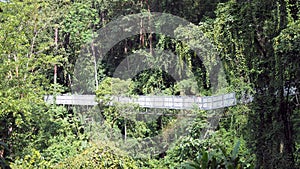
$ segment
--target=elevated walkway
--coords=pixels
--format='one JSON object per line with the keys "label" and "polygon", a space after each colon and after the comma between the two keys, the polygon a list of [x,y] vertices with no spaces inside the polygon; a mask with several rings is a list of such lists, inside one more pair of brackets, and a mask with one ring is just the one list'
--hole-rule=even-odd
{"label": "elevated walkway", "polygon": [[[237,103],[235,93],[224,94],[220,95],[199,97],[193,96],[141,96],[143,95],[130,97],[118,96],[112,96],[112,101],[108,104],[112,105],[116,102],[121,103],[133,103],[137,104],[141,107],[148,108],[174,109],[182,109],[180,110],[187,109],[198,108],[204,110],[212,110],[226,107],[235,106]],[[66,105],[83,105],[94,106],[98,104],[95,100],[97,96],[93,95],[60,95],[55,98],[52,96],[45,96],[44,99],[47,102],[51,104]]]}

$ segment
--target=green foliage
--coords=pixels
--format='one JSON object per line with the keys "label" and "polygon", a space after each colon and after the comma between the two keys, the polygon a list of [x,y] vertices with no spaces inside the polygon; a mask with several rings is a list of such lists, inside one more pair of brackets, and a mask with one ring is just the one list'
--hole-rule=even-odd
{"label": "green foliage", "polygon": [[131,83],[132,83],[130,79],[126,80],[122,80],[118,78],[114,78],[108,77],[101,82],[96,92],[97,97],[110,96],[128,96],[130,92],[131,88]]}
{"label": "green foliage", "polygon": [[[0,2],[0,164],[3,168],[10,163],[12,168],[94,168],[175,168],[187,161],[194,161],[185,167],[198,168],[252,168],[255,160],[258,167],[271,168],[297,168],[300,164],[299,149],[299,101],[295,96],[285,95],[285,88],[289,89],[299,86],[300,71],[299,66],[300,41],[299,2],[294,0],[268,1],[255,0],[249,1],[238,1],[184,0],[180,1],[160,0],[145,1],[135,0],[99,0],[71,1],[11,0],[7,2]],[[189,134],[181,137],[174,147],[169,149],[164,158],[156,156],[146,160],[134,159],[113,148],[115,145],[104,146],[104,142],[97,146],[87,147],[92,140],[115,138],[121,141],[125,140],[125,128],[128,143],[138,147],[141,139],[149,139],[160,134],[164,136],[163,145],[170,135],[172,125],[191,121],[181,121],[175,118],[179,111],[173,110],[152,110],[161,114],[158,118],[142,117],[137,113],[148,110],[131,104],[120,104],[108,105],[114,95],[129,96],[133,94],[180,95],[210,95],[214,90],[210,74],[223,63],[225,71],[217,74],[219,92],[235,91],[239,99],[250,93],[255,98],[252,104],[240,105],[227,109],[218,126],[210,130],[211,134],[203,141],[209,116],[201,114],[188,127]],[[118,16],[141,12],[152,11],[168,12],[183,17],[198,25],[177,28],[175,32],[176,39],[153,33],[144,33],[142,22],[139,35],[127,38],[117,44],[104,56],[99,56],[91,50],[94,45],[104,45],[93,41],[97,36],[96,31]],[[97,100],[102,102],[101,107],[77,115],[77,108],[72,110],[62,106],[50,106],[44,104],[43,95],[58,94],[71,91],[87,94],[94,93],[99,81],[102,81],[96,90]],[[164,67],[164,72],[157,67],[140,72],[131,80],[123,80],[116,78],[109,78],[126,56],[132,53],[146,55],[146,62]],[[146,48],[157,48],[157,57],[150,57],[151,53],[140,50]],[[179,77],[188,76],[176,82],[166,71],[177,73]],[[175,61],[161,51],[170,51],[177,55],[179,59]],[[57,77],[53,75],[55,64],[57,68]],[[199,51],[201,56],[196,56],[195,51]],[[116,30],[124,25],[116,25]],[[80,53],[83,57],[78,61]]]}
{"label": "green foliage", "polygon": [[[30,150],[34,144],[36,136],[43,124],[45,110],[45,106],[43,102],[43,96],[50,87],[46,72],[50,70],[54,64],[59,64],[62,59],[60,55],[54,55],[52,51],[53,43],[50,33],[45,27],[51,24],[51,19],[48,18],[50,14],[46,7],[48,2],[30,1],[15,1],[11,3],[0,3],[1,10],[0,15],[1,20],[0,25],[0,58],[1,56],[0,76],[1,80],[0,85],[0,120],[1,124],[0,131],[1,134],[0,141],[7,145],[9,150],[5,150],[1,156],[13,161],[17,158],[23,158]],[[43,7],[46,10],[38,10]]]}
{"label": "green foliage", "polygon": [[[0,158],[0,166],[1,168],[5,168],[9,166],[8,162],[3,156],[1,157]],[[9,151],[9,149],[7,145],[5,143],[1,142],[0,143],[0,151],[5,152],[5,151]]]}
{"label": "green foliage", "polygon": [[[294,57],[298,53],[297,48],[297,35],[291,32],[298,32],[297,23],[288,23],[289,20],[293,22],[288,15],[292,2],[282,1],[246,1],[242,2],[232,1],[221,3],[216,11],[217,18],[215,19],[214,30],[213,38],[220,51],[221,56],[224,61],[225,70],[230,70],[227,74],[227,79],[241,97],[245,93],[253,93],[254,89],[258,93],[254,96],[255,100],[250,108],[253,113],[249,113],[248,124],[247,140],[251,149],[257,156],[257,166],[261,166],[264,168],[294,168],[294,164],[292,154],[294,142],[292,135],[285,135],[293,130],[291,125],[286,125],[291,123],[291,113],[293,108],[284,96],[283,90],[297,85],[297,71],[291,71],[299,68],[294,63],[299,59]],[[278,147],[283,144],[284,150],[281,151]],[[264,151],[267,148],[268,152]]]}
{"label": "green foliage", "polygon": [[192,79],[186,79],[188,80],[183,80],[179,82],[176,83],[174,89],[175,87],[175,94],[176,92],[176,91],[180,93],[180,95],[200,95],[198,89],[197,81]]}
{"label": "green foliage", "polygon": [[85,150],[81,153],[73,157],[69,158],[67,158],[62,162],[55,166],[53,167],[56,168],[100,168],[98,169],[107,168],[116,168],[133,169],[138,168],[136,162],[130,157],[123,152],[119,150],[108,143],[104,143],[98,142],[97,143],[93,143],[92,146]]}
{"label": "green foliage", "polygon": [[[217,128],[214,132],[213,127],[207,124],[207,117],[202,115],[194,120],[188,129],[189,133],[187,136],[183,136],[175,145],[174,148],[168,150],[168,157],[173,164],[180,163],[184,163],[187,161],[195,161],[195,163],[191,163],[191,165],[197,165],[198,167],[202,166],[207,167],[204,165],[208,164],[214,165],[213,163],[220,166],[227,166],[232,165],[236,167],[239,166],[243,168],[252,168],[255,160],[255,156],[251,154],[249,149],[247,147],[247,143],[243,136],[245,133],[245,127],[247,123],[247,120],[245,120],[245,115],[239,114],[246,110],[241,108],[234,108],[225,112],[231,114],[230,116],[221,119]],[[205,139],[203,139],[205,134],[207,135]],[[205,160],[207,155],[209,160]],[[212,121],[211,117],[209,121]],[[212,165],[211,168],[215,168]]]}
{"label": "green foliage", "polygon": [[35,129],[34,133],[27,135],[22,144],[25,145],[17,156],[14,164],[18,168],[26,168],[31,166],[40,167],[44,166],[45,167],[57,163],[63,159],[75,155],[86,147],[86,142],[87,140],[85,135],[80,133],[80,125],[78,121],[76,116],[68,113],[64,107],[50,107],[48,111],[44,114],[35,120],[35,125],[32,125]]}
{"label": "green foliage", "polygon": [[[300,20],[292,22],[288,25],[288,27],[281,31],[281,32],[274,40],[274,48],[276,56],[277,68],[276,66],[278,76],[277,77],[281,82],[280,84],[284,83],[288,88],[292,88],[299,85],[300,79],[299,63],[300,45],[299,41],[300,41]],[[292,124],[295,144],[295,151],[294,153],[295,157],[295,161],[298,166],[300,165],[299,158],[299,146],[300,140],[298,136],[300,132],[299,127],[299,118],[300,120],[299,111],[299,96],[290,96],[288,95],[286,99],[288,103],[288,109],[290,109],[291,118],[289,119]],[[299,88],[296,92],[299,92]],[[282,71],[282,66],[284,68]],[[286,93],[289,94],[291,93]]]}
{"label": "green foliage", "polygon": [[32,149],[30,153],[23,158],[25,159],[17,160],[10,166],[10,167],[14,169],[23,168],[36,168],[34,169],[41,168],[49,168],[51,166],[50,163],[51,162],[46,161],[38,150],[34,149]]}
{"label": "green foliage", "polygon": [[283,77],[284,81],[289,82],[294,86],[297,86],[299,83],[300,72],[297,63],[299,63],[300,61],[298,55],[299,57],[300,51],[300,21],[298,21],[291,23],[287,28],[281,31],[280,35],[275,38],[274,41],[274,47],[275,53],[277,56],[277,61],[279,65],[278,65],[277,69],[279,69],[283,66],[285,66],[286,67],[283,73]]}
{"label": "green foliage", "polygon": [[215,150],[211,151],[206,151],[204,149],[194,162],[185,162],[182,166],[182,168],[189,169],[211,169],[222,168],[231,169],[254,168],[253,164],[250,164],[246,162],[241,161],[238,156],[239,146],[240,146],[240,142],[238,141],[235,145],[233,150],[228,154],[225,148],[221,146],[219,146],[219,152],[221,149],[222,154],[221,155],[215,152]]}

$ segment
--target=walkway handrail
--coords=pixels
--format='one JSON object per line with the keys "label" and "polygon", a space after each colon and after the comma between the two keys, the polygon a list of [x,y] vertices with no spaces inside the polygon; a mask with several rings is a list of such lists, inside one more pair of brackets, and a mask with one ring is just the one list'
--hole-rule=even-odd
{"label": "walkway handrail", "polygon": [[[112,100],[110,104],[113,105],[114,102],[123,103],[137,103],[140,107],[151,108],[177,109],[191,109],[195,107],[204,110],[211,110],[216,109],[233,106],[237,104],[235,93],[228,93],[226,94],[211,96],[206,96],[202,97],[192,96],[145,96],[141,95],[132,97],[118,96],[112,96]],[[52,104],[65,105],[83,105],[94,106],[98,104],[95,100],[97,96],[93,95],[60,95],[55,97],[50,95],[44,97],[45,102]]]}

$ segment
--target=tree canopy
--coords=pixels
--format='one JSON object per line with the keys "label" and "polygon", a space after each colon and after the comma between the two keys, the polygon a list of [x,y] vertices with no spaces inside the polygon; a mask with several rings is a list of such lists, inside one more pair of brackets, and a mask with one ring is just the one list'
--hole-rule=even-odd
{"label": "tree canopy", "polygon": [[[9,0],[0,2],[0,168],[160,168],[300,168],[300,113],[299,109],[300,49],[300,2],[296,0],[168,0],[35,0]],[[235,91],[238,101],[250,96],[253,101],[245,104],[241,102],[235,106],[221,110],[207,111],[196,109],[187,111],[141,108],[133,104],[122,104],[108,105],[113,95],[133,97],[137,95],[193,95],[198,97]],[[95,94],[100,105],[95,107],[58,105],[44,103],[44,95]],[[108,33],[118,36],[121,31],[125,32],[131,29],[129,23],[139,25],[138,34],[122,39],[111,47],[106,54],[101,52],[107,46],[96,39],[109,37]],[[184,19],[192,24],[175,27],[173,37],[157,32],[166,29],[163,25],[177,25],[170,19],[152,22],[156,17],[150,12],[165,13]],[[130,68],[136,71],[142,70],[143,64],[136,64],[139,57],[141,63],[148,62],[149,69],[138,72],[132,77],[126,79],[116,78],[116,70],[122,75]],[[128,21],[113,26],[111,31],[101,32],[120,17]],[[142,13],[145,17],[137,23],[131,23],[129,16]],[[137,152],[126,151],[119,146],[125,142],[128,148]],[[180,118],[185,113],[192,113],[194,118]],[[140,157],[139,152],[152,152],[146,157]],[[153,144],[161,144],[162,152],[154,148]],[[155,143],[156,136],[162,136],[160,141]],[[142,145],[142,140],[147,140],[147,145]],[[175,127],[185,124],[186,128]]]}

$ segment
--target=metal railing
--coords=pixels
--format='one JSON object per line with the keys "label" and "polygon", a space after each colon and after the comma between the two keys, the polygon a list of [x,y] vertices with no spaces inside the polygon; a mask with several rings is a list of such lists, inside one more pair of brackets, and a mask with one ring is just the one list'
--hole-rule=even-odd
{"label": "metal railing", "polygon": [[[136,96],[132,97],[116,96],[111,96],[112,100],[110,104],[112,105],[116,102],[121,103],[133,103],[137,104],[141,107],[150,108],[176,109],[191,109],[195,107],[204,110],[211,110],[216,109],[233,106],[237,104],[235,93],[230,93],[226,94],[211,96],[198,97],[196,96]],[[93,106],[99,104],[95,101],[96,97],[95,95],[61,95],[56,97],[52,96],[45,96],[44,100],[50,104],[67,105],[84,105]]]}

